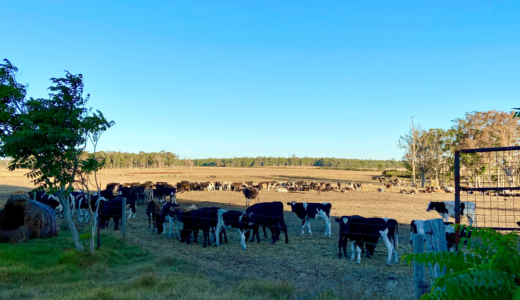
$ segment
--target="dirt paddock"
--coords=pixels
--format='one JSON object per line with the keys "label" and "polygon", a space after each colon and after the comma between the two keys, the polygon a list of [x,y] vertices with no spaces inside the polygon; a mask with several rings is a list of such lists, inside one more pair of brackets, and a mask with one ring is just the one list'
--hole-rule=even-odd
{"label": "dirt paddock", "polygon": [[[285,217],[288,227],[289,243],[285,245],[283,233],[280,240],[273,246],[261,235],[262,243],[248,243],[248,250],[241,250],[236,230],[228,230],[228,243],[218,248],[213,246],[204,249],[200,241],[187,246],[174,239],[148,232],[148,222],[145,213],[145,205],[138,206],[137,217],[127,222],[127,241],[151,250],[162,258],[173,257],[195,264],[211,273],[232,278],[252,277],[274,281],[285,281],[293,287],[298,295],[304,296],[320,290],[350,276],[349,280],[334,289],[337,294],[361,295],[367,298],[392,298],[405,299],[413,297],[413,267],[402,263],[386,266],[387,251],[383,243],[378,244],[374,257],[368,259],[362,255],[361,264],[356,264],[344,258],[338,259],[337,239],[339,227],[333,218],[341,216],[357,214],[366,217],[386,217],[395,219],[400,223],[398,255],[411,251],[409,225],[413,219],[433,219],[439,217],[437,213],[426,213],[426,207],[429,201],[454,200],[453,194],[399,194],[397,187],[378,194],[376,189],[382,186],[371,177],[381,173],[377,171],[370,172],[324,170],[311,168],[194,168],[160,169],[161,172],[182,172],[182,175],[158,174],[138,174],[139,170],[109,170],[99,173],[98,180],[104,185],[109,182],[164,181],[174,183],[182,180],[197,181],[252,181],[257,182],[266,180],[287,181],[326,181],[334,184],[354,181],[368,183],[367,190],[344,193],[336,192],[322,192],[320,196],[313,192],[278,193],[273,191],[260,193],[260,202],[282,201],[286,210]],[[323,237],[325,227],[323,221],[311,221],[312,235],[301,236],[301,222],[285,203],[293,201],[302,202],[328,202],[332,204],[332,238]],[[194,204],[200,207],[215,206],[245,211],[245,201],[241,192],[191,192],[178,195],[178,200],[181,205]],[[10,172],[0,170],[0,208],[11,193],[17,190],[29,189],[32,185],[23,175],[23,171]],[[112,222],[106,233],[121,235],[118,231],[114,232]]]}

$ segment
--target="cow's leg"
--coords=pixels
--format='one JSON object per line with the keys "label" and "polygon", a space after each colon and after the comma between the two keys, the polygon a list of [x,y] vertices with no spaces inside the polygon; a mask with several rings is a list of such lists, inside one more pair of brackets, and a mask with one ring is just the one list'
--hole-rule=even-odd
{"label": "cow's leg", "polygon": [[307,219],[305,218],[303,219],[302,220],[302,230],[301,234],[303,237],[304,233],[304,230],[306,226]]}
{"label": "cow's leg", "polygon": [[173,217],[169,216],[168,215],[169,221],[169,233],[168,238],[170,238],[173,234],[173,224],[174,220]]}
{"label": "cow's leg", "polygon": [[393,248],[393,246],[388,237],[388,228],[384,230],[386,231],[380,231],[381,237],[383,238],[383,242],[384,241],[388,251],[387,264],[387,265],[391,264],[391,259]]}
{"label": "cow's leg", "polygon": [[148,214],[148,218],[149,226],[148,230],[150,231],[151,229],[151,214]]}
{"label": "cow's leg", "polygon": [[217,248],[220,244],[221,236],[223,230],[225,230],[224,225],[225,227],[225,223],[221,222],[221,220],[219,220],[216,227],[215,232],[215,245]]}
{"label": "cow's leg", "polygon": [[360,247],[356,245],[356,249],[357,253],[358,254],[356,263],[359,264],[360,264],[361,258],[361,251]]}
{"label": "cow's leg", "polygon": [[392,237],[392,242],[394,246],[393,248],[394,258],[395,264],[398,264],[399,262],[399,258],[397,250],[397,245],[398,247],[397,240],[397,234],[394,240]]}
{"label": "cow's leg", "polygon": [[343,243],[342,241],[343,246],[343,250],[345,258],[348,259],[347,252],[347,244],[348,240],[346,236],[343,237]]}
{"label": "cow's leg", "polygon": [[351,241],[351,259],[349,260],[354,261],[355,253],[356,253],[355,250],[355,241]]}
{"label": "cow's leg", "polygon": [[308,226],[309,235],[312,236],[311,226],[310,223],[311,223],[309,218],[307,216],[306,220],[307,228]]}
{"label": "cow's leg", "polygon": [[246,244],[246,239],[245,232],[244,232],[239,229],[238,232],[239,230],[240,238],[240,243],[241,247],[245,250],[247,249]]}
{"label": "cow's leg", "polygon": [[225,243],[228,243],[226,230],[224,227],[221,233],[222,234],[223,232],[224,236],[224,239]]}
{"label": "cow's leg", "polygon": [[338,258],[341,259],[342,255],[341,248],[342,250],[343,243],[342,238],[343,240],[343,234],[340,233],[340,236],[338,242]]}
{"label": "cow's leg", "polygon": [[449,222],[449,214],[443,214],[444,222]]}
{"label": "cow's leg", "polygon": [[265,239],[266,238],[267,240],[267,236],[265,226],[262,226]]}

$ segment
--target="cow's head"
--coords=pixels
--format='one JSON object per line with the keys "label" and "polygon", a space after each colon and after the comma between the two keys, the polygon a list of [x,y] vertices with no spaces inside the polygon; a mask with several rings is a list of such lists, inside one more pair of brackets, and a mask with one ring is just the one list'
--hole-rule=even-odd
{"label": "cow's head", "polygon": [[350,220],[348,216],[343,216],[339,218],[335,218],[335,221],[339,223],[340,227],[340,233],[345,233],[349,231],[350,227]]}
{"label": "cow's head", "polygon": [[428,206],[426,210],[428,212],[430,212],[432,210],[436,210],[438,202],[429,202]]}

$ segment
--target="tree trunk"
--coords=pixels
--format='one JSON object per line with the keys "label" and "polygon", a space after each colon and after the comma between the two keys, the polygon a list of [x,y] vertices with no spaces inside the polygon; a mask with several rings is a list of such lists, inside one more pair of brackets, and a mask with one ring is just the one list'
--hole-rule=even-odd
{"label": "tree trunk", "polygon": [[63,214],[65,222],[67,225],[72,236],[76,250],[79,251],[84,251],[84,248],[79,238],[79,235],[76,227],[71,217],[70,210],[69,202],[68,199],[64,199],[62,195],[63,191],[59,196],[60,201],[63,207]]}
{"label": "tree trunk", "polygon": [[421,169],[421,187],[424,188],[425,186],[426,177],[425,179],[425,173],[424,169]]}
{"label": "tree trunk", "polygon": [[[412,186],[415,186],[416,179],[416,175],[415,173],[416,171],[415,160],[416,159],[412,158]],[[414,153],[413,155],[415,155]]]}

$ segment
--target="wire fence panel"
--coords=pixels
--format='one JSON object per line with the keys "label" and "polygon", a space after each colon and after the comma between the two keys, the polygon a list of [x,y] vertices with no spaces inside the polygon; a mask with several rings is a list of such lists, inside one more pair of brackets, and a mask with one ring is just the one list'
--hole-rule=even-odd
{"label": "wire fence panel", "polygon": [[520,219],[520,147],[504,147],[500,148],[466,149],[455,152],[455,176],[456,222],[464,221],[469,210],[474,202],[476,219],[473,226],[491,228],[497,230],[511,231],[520,229],[518,223]]}

